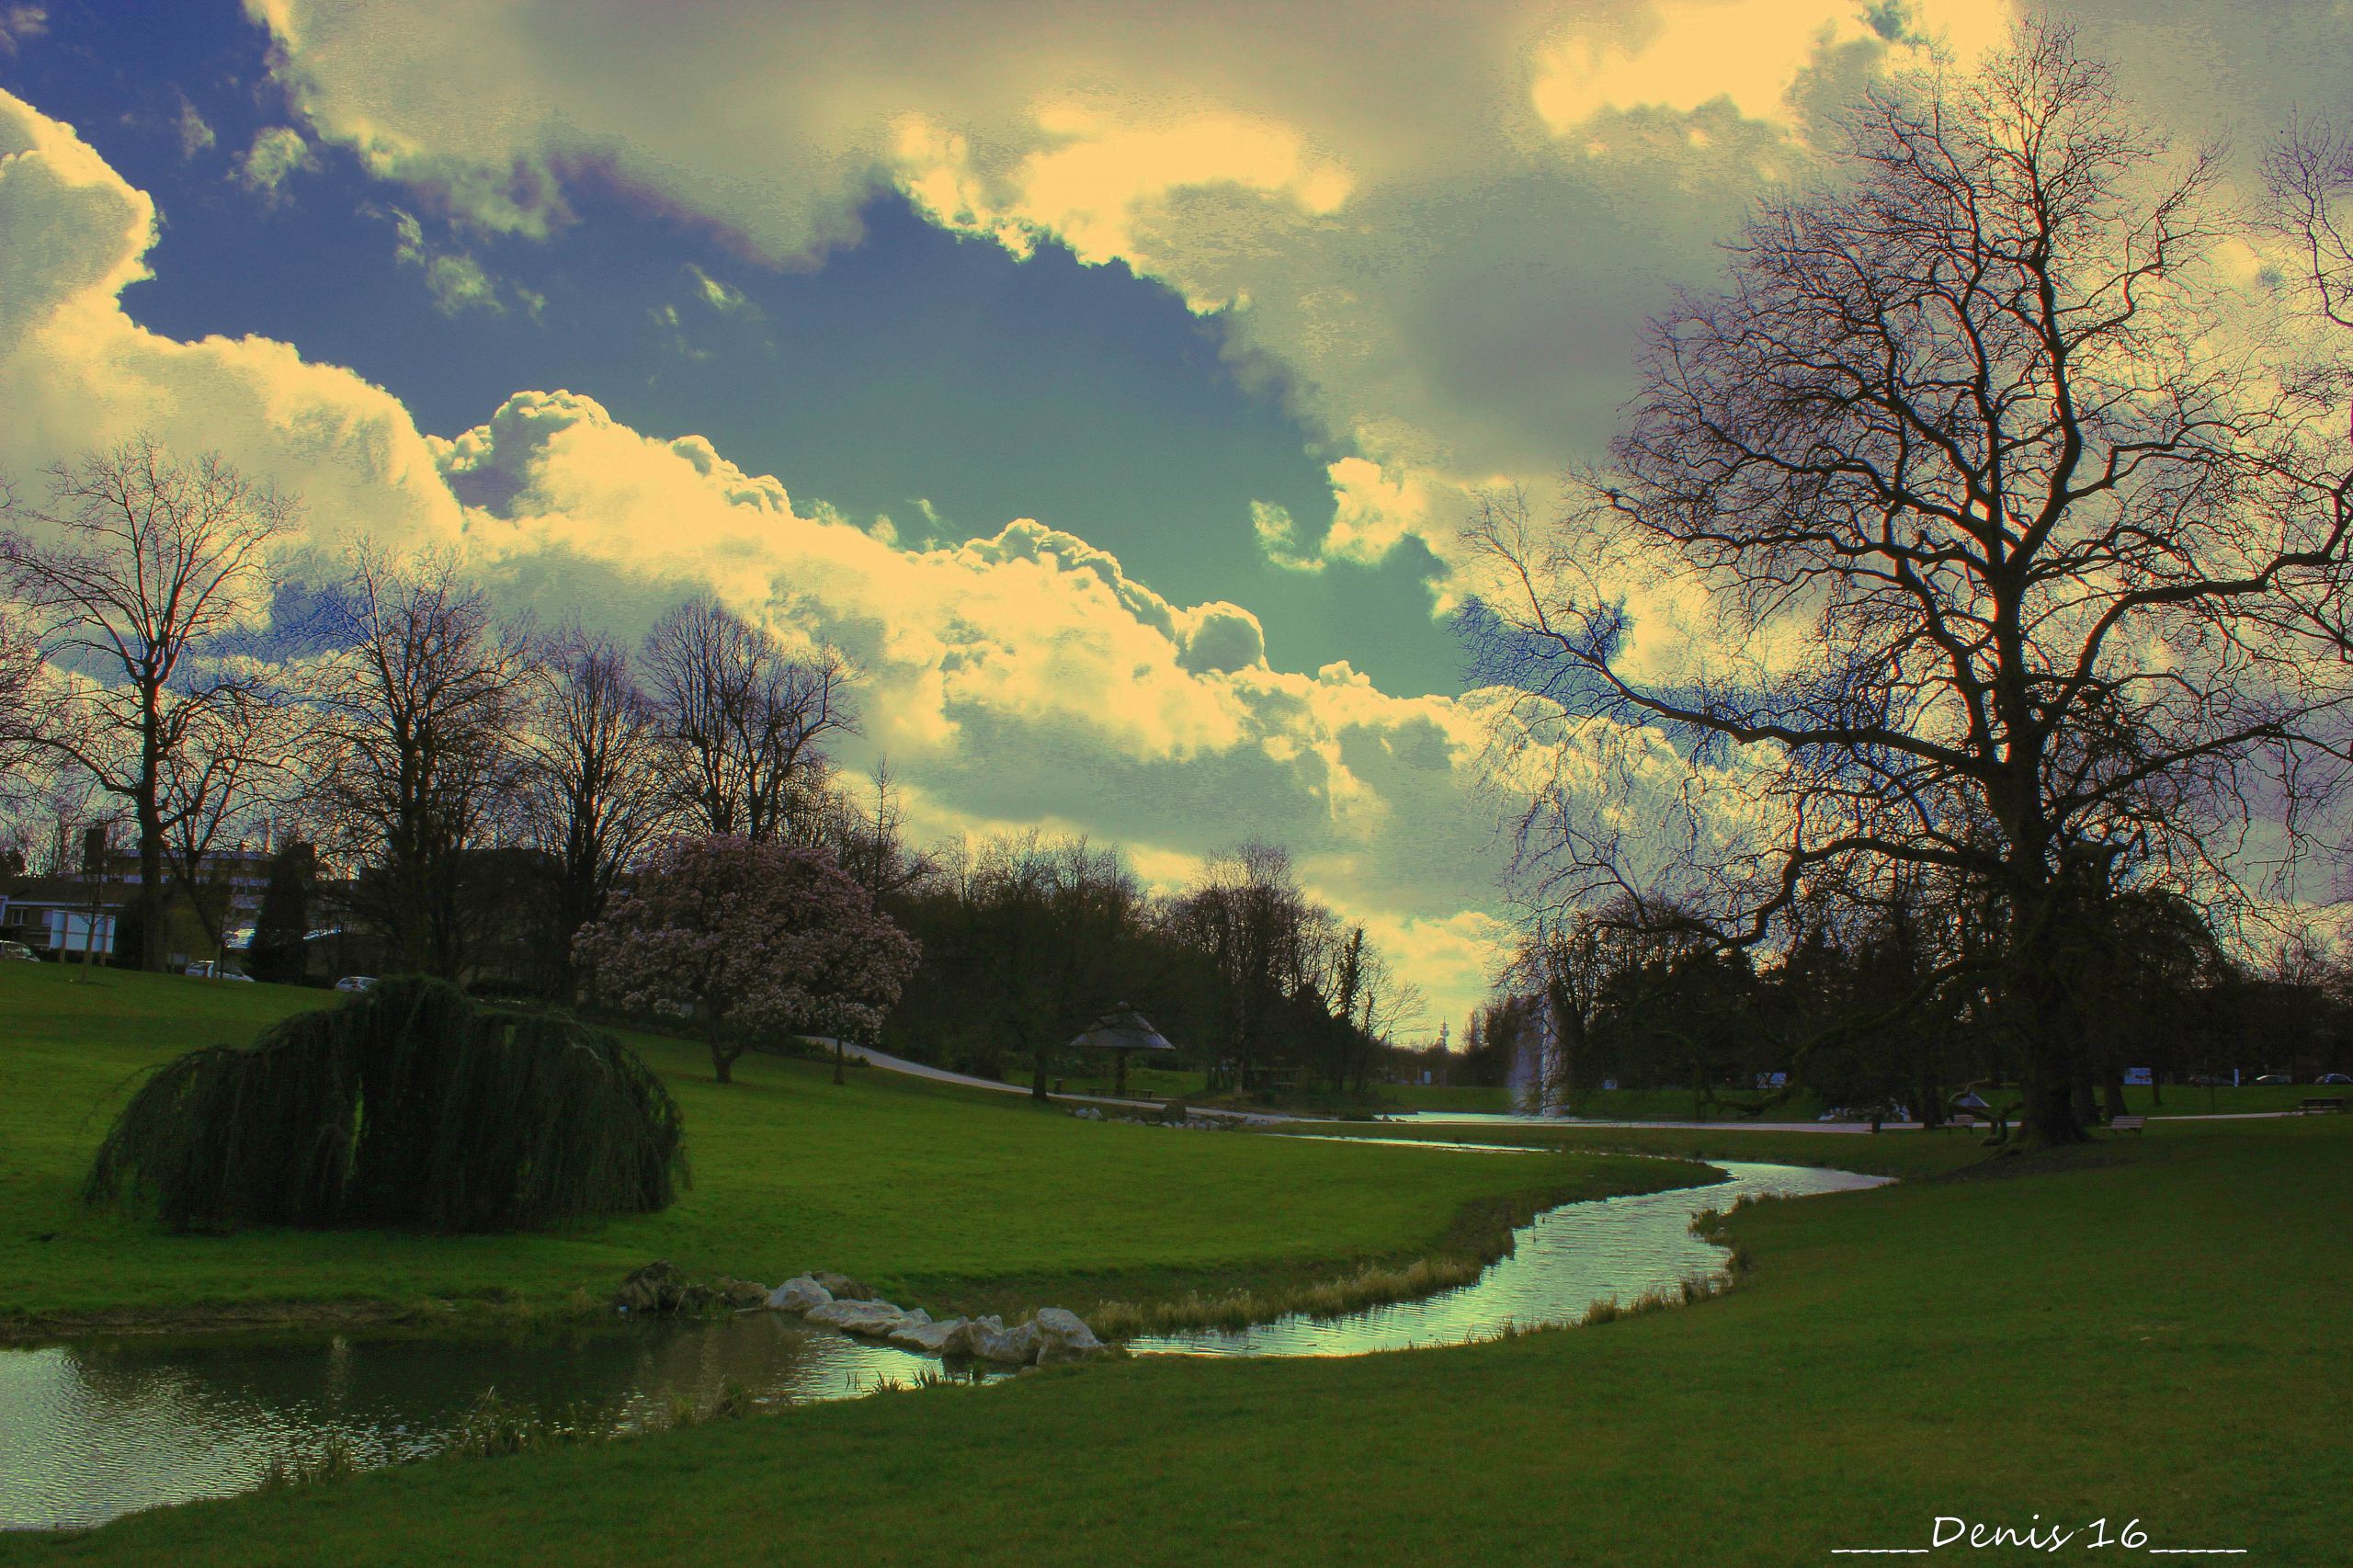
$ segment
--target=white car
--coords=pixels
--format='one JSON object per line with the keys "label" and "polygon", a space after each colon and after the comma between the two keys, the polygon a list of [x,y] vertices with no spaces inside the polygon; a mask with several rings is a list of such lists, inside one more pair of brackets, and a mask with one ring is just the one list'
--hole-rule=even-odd
{"label": "white car", "polygon": [[40,961],[36,954],[25,944],[14,941],[0,941],[0,961],[20,960],[36,962]]}
{"label": "white car", "polygon": [[364,992],[371,988],[376,983],[376,977],[356,975],[340,978],[334,988],[339,992],[355,993]]}
{"label": "white car", "polygon": [[220,969],[212,960],[201,960],[186,965],[183,972],[186,977],[212,979],[232,982],[252,983],[252,977],[242,973]]}

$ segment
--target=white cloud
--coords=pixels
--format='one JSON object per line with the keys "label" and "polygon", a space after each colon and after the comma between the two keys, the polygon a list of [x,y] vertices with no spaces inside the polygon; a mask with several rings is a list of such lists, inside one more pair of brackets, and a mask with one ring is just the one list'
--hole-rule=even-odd
{"label": "white cloud", "polygon": [[25,43],[45,35],[48,29],[48,13],[45,6],[29,4],[0,5],[0,56],[15,55]]}
{"label": "white cloud", "polygon": [[[1705,281],[1721,263],[1715,247],[1759,189],[1805,165],[1807,119],[1889,51],[1857,0],[1486,0],[1449,7],[1200,5],[1141,13],[1018,1],[980,11],[925,6],[871,8],[847,25],[820,8],[722,5],[684,12],[522,0],[398,0],[358,15],[320,0],[246,0],[278,41],[281,78],[314,131],[483,227],[541,234],[566,222],[563,181],[592,168],[733,230],[774,259],[811,258],[856,235],[857,208],[878,178],[895,182],[938,223],[1026,251],[1045,235],[1163,281],[1197,309],[1225,311],[1240,367],[1273,366],[1301,416],[1324,434],[1341,517],[1313,551],[1270,538],[1283,562],[1374,562],[1412,536],[1449,562],[1471,493],[1498,478],[1543,487],[1569,457],[1597,451],[1624,397],[1640,324],[1678,283]],[[2011,0],[1934,0],[1909,12],[1966,50],[2008,21]]]}
{"label": "white cloud", "polygon": [[[405,210],[394,209],[390,212],[395,227],[397,260],[423,270],[427,290],[438,312],[454,318],[472,309],[500,314],[506,310],[496,283],[470,253],[436,246],[426,240],[420,220]],[[531,309],[543,301],[542,297],[520,291]]]}
{"label": "white cloud", "polygon": [[726,315],[758,314],[757,307],[752,304],[742,290],[712,278],[699,266],[690,263],[687,269],[695,280],[703,303],[714,312]]}
{"label": "white cloud", "polygon": [[216,132],[190,100],[181,94],[178,100],[179,106],[174,127],[184,159],[192,158],[211,149],[217,142]]}
{"label": "white cloud", "polygon": [[278,195],[285,181],[299,172],[314,171],[318,166],[314,153],[298,131],[286,127],[268,127],[258,132],[244,155],[237,161],[237,178],[245,187],[273,198]]}
{"label": "white cloud", "polygon": [[[1568,22],[1539,52],[1530,95],[1537,111],[1556,135],[1569,138],[1604,111],[1659,108],[1687,115],[1719,98],[1728,99],[1744,118],[1797,128],[1790,94],[1823,53],[1859,44],[1870,49],[1888,40],[1858,0],[1664,0],[1639,12],[1584,16]],[[2011,7],[2001,0],[1931,0],[1881,13],[1892,21],[1900,15],[1905,36],[1941,42],[1964,64],[2001,40],[2011,19]]]}
{"label": "white cloud", "polygon": [[1010,824],[1076,831],[1131,848],[1140,872],[1162,886],[1182,882],[1206,856],[1256,833],[1288,843],[1342,912],[1414,938],[1399,967],[1457,1014],[1484,981],[1461,944],[1429,933],[1479,929],[1495,897],[1493,842],[1472,790],[1482,736],[1468,701],[1389,697],[1344,663],[1304,676],[1268,668],[1258,619],[1236,604],[1174,605],[1081,538],[1021,518],[969,543],[899,549],[884,530],[801,511],[778,479],[745,472],[699,436],[663,439],[623,426],[591,398],[563,392],[517,392],[482,426],[449,441],[421,436],[398,401],[344,369],[304,362],[292,347],[259,339],[173,342],[130,322],[117,301],[153,240],[153,209],[64,128],[0,93],[0,228],[24,240],[0,252],[0,467],[20,473],[145,427],[181,449],[211,449],[305,496],[312,539],[325,549],[362,537],[398,550],[457,546],[507,602],[555,615],[581,611],[631,640],[683,593],[705,585],[791,637],[842,644],[862,668],[867,736],[853,766],[887,753],[918,823],[939,833]]}

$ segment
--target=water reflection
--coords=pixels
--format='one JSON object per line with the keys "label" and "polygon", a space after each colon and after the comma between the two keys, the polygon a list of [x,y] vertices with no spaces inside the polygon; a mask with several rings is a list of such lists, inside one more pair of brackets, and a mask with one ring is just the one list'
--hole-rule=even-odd
{"label": "water reflection", "polygon": [[909,1383],[938,1361],[760,1312],[712,1322],[653,1322],[502,1339],[392,1335],[295,1336],[287,1335],[125,1335],[0,1354],[0,1527],[34,1528],[92,1524],[144,1507],[234,1493],[257,1484],[273,1460],[303,1458],[339,1439],[366,1465],[415,1457],[439,1449],[456,1420],[483,1391],[551,1413],[574,1405],[613,1409],[632,1425],[663,1419],[679,1396],[707,1405],[728,1381],[748,1389],[758,1406],[857,1396],[886,1379]]}
{"label": "water reflection", "polygon": [[1743,1197],[1796,1197],[1882,1186],[1888,1178],[1824,1169],[1713,1160],[1732,1179],[1717,1185],[1619,1197],[1554,1208],[1515,1232],[1515,1250],[1470,1284],[1422,1301],[1395,1303],[1326,1320],[1295,1315],[1244,1329],[1192,1331],[1132,1341],[1131,1353],[1234,1356],[1347,1356],[1488,1338],[1513,1325],[1528,1327],[1577,1322],[1597,1299],[1629,1303],[1654,1290],[1672,1292],[1688,1278],[1717,1276],[1726,1250],[1690,1233],[1689,1220],[1701,1209],[1726,1209]]}
{"label": "water reflection", "polygon": [[[388,1463],[438,1450],[460,1415],[484,1392],[551,1413],[579,1404],[611,1409],[633,1425],[660,1421],[681,1396],[707,1406],[728,1382],[748,1390],[759,1406],[853,1397],[886,1380],[910,1383],[940,1363],[778,1314],[756,1313],[712,1321],[650,1321],[501,1338],[412,1334],[121,1335],[0,1354],[0,1528],[88,1526],[142,1508],[244,1491],[257,1484],[274,1460],[306,1458],[339,1440],[364,1464]],[[1752,1194],[1807,1195],[1881,1185],[1883,1178],[1800,1167],[1715,1161],[1733,1177],[1724,1184],[1563,1205],[1517,1231],[1515,1251],[1472,1284],[1436,1297],[1321,1321],[1294,1316],[1247,1330],[1195,1332],[1132,1342],[1135,1354],[1340,1356],[1487,1337],[1506,1327],[1574,1322],[1599,1297],[1626,1301],[1722,1267],[1723,1250],[1688,1233],[1691,1214]]]}

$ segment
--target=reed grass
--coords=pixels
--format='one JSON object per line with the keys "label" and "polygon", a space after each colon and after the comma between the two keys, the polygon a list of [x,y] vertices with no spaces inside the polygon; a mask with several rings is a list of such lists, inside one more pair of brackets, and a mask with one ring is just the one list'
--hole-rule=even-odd
{"label": "reed grass", "polygon": [[1373,1306],[1422,1298],[1475,1281],[1487,1265],[1480,1259],[1451,1256],[1420,1258],[1398,1267],[1370,1265],[1345,1277],[1295,1286],[1256,1290],[1242,1289],[1221,1294],[1188,1293],[1181,1297],[1143,1302],[1108,1301],[1098,1304],[1086,1314],[1090,1328],[1105,1340],[1120,1340],[1194,1328],[1239,1328],[1294,1314],[1328,1318]]}

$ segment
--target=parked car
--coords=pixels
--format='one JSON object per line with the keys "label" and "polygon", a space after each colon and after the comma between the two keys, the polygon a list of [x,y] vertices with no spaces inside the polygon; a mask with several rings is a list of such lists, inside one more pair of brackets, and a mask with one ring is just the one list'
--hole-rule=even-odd
{"label": "parked car", "polygon": [[2256,1085],[2290,1085],[2295,1082],[2290,1074],[2264,1074],[2252,1080]]}
{"label": "parked car", "polygon": [[26,944],[14,941],[0,941],[0,961],[10,961],[18,960],[39,962],[38,957]]}
{"label": "parked car", "polygon": [[335,983],[335,989],[340,992],[356,993],[368,991],[376,983],[376,977],[353,975],[341,978]]}
{"label": "parked car", "polygon": [[2209,1074],[2196,1074],[2189,1077],[2187,1081],[2190,1086],[2210,1087],[2230,1086],[2232,1082],[2228,1078]]}
{"label": "parked car", "polygon": [[2353,1085],[2353,1076],[2341,1073],[2326,1073],[2319,1075],[2313,1080],[2315,1085]]}

